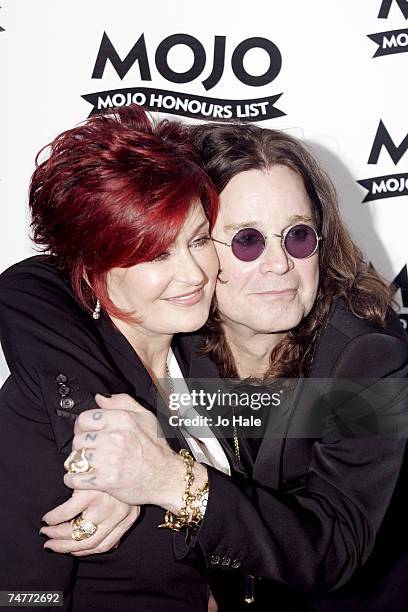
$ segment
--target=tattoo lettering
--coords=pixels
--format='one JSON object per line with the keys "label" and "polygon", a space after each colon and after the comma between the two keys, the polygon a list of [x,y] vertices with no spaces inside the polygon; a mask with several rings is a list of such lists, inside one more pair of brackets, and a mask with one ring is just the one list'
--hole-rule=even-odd
{"label": "tattoo lettering", "polygon": [[103,415],[101,411],[97,412],[94,412],[92,416],[93,419],[95,420],[99,420],[101,419]]}
{"label": "tattoo lettering", "polygon": [[97,437],[97,433],[87,433],[85,437],[85,440],[88,441],[95,441]]}

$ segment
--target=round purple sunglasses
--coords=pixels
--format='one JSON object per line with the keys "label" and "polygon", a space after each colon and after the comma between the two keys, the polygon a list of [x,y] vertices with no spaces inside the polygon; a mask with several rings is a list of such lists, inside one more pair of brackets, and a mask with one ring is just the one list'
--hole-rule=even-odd
{"label": "round purple sunglasses", "polygon": [[238,230],[232,238],[231,242],[225,242],[212,238],[213,241],[232,248],[232,252],[239,260],[247,262],[254,261],[260,257],[264,251],[268,237],[277,237],[281,238],[281,247],[286,251],[289,256],[299,259],[307,258],[312,256],[317,251],[321,237],[314,228],[306,224],[298,224],[290,227],[280,234],[265,235],[255,228],[247,227]]}

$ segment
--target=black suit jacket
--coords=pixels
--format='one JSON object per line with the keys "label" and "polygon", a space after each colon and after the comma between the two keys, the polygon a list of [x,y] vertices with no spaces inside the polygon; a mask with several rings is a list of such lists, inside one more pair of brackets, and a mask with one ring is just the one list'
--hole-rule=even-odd
{"label": "black suit jacket", "polygon": [[[171,531],[156,528],[164,519],[163,508],[144,506],[140,517],[125,536],[118,549],[104,554],[77,558],[43,550],[44,537],[38,534],[44,513],[68,499],[73,492],[63,484],[63,462],[70,451],[75,418],[82,411],[95,406],[94,394],[98,392],[128,392],[149,409],[154,410],[156,401],[155,387],[139,359],[124,337],[103,317],[96,322],[78,306],[68,285],[41,256],[13,267],[0,277],[0,330],[5,355],[12,373],[0,391],[0,488],[2,499],[0,506],[0,590],[63,590],[66,609],[76,612],[131,611],[206,611],[208,583],[205,567],[194,551],[181,561],[175,559]],[[181,436],[169,440],[175,451],[185,445]],[[183,368],[183,357],[174,345],[180,363]]]}
{"label": "black suit jacket", "polygon": [[[406,441],[395,439],[352,439],[332,435],[295,439],[290,430],[299,431],[299,420],[306,422],[313,416],[314,402],[306,401],[301,382],[289,407],[291,415],[285,437],[276,438],[266,435],[254,464],[243,440],[241,445],[249,470],[248,475],[229,450],[234,473],[233,480],[210,468],[210,498],[204,521],[197,536],[190,538],[182,534],[174,536],[174,550],[178,559],[186,560],[194,549],[201,551],[209,570],[216,569],[214,576],[222,576],[221,596],[228,594],[222,609],[238,610],[242,600],[240,576],[249,574],[263,578],[257,585],[257,609],[343,611],[399,611],[405,609],[407,574],[406,568],[404,506],[402,465]],[[103,390],[111,392],[123,391],[125,361],[117,362],[107,378],[98,370],[96,384],[89,388],[87,370],[100,367],[100,330],[93,328],[89,318],[84,322],[70,290],[43,259],[33,258],[12,268],[0,280],[0,324],[4,349],[14,378],[27,394],[38,378],[43,381],[42,398],[51,396],[51,375],[44,381],[45,362],[56,359],[62,347],[76,378],[89,396],[100,390],[100,379],[106,385]],[[329,322],[320,338],[310,376],[322,378],[406,376],[408,365],[407,340],[391,313],[385,329],[356,318],[339,301],[333,307]],[[191,377],[217,377],[215,365],[198,353],[196,336],[180,336],[177,343],[178,356],[186,365],[186,373]],[[130,389],[125,385],[132,395],[140,396],[139,384]],[[73,425],[67,427],[66,445],[71,437]],[[33,356],[39,360],[33,373]],[[29,342],[22,352],[22,341]]]}
{"label": "black suit jacket", "polygon": [[[408,527],[406,441],[408,407],[406,386],[408,371],[408,339],[395,314],[390,312],[384,328],[351,315],[342,300],[333,304],[327,325],[320,335],[308,379],[300,380],[289,406],[284,436],[273,436],[275,421],[271,418],[255,462],[245,450],[245,439],[240,444],[249,464],[250,479],[230,479],[210,469],[210,498],[205,518],[195,543],[201,547],[209,565],[225,572],[222,581],[214,572],[215,592],[224,603],[220,611],[255,610],[345,612],[404,612],[408,601]],[[319,378],[318,388],[324,397],[336,398],[340,381],[342,390],[350,383],[357,383],[358,393],[348,392],[337,414],[350,408],[362,411],[364,417],[371,412],[366,400],[372,390],[385,394],[390,403],[391,426],[397,424],[391,439],[370,435],[354,438],[346,430],[329,427],[322,437],[312,437],[317,425],[308,433],[308,423],[315,423],[316,397],[307,384]],[[252,607],[242,604],[246,584],[235,579],[231,559],[241,560],[239,572],[262,578],[255,583],[256,602]],[[192,355],[190,376],[203,376],[208,370],[201,357]],[[300,432],[306,432],[305,437],[298,437]]]}

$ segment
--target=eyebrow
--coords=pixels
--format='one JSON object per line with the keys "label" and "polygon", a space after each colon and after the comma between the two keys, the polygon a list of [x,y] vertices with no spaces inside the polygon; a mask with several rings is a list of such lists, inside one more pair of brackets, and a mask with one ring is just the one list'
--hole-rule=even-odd
{"label": "eyebrow", "polygon": [[313,218],[305,215],[293,215],[288,219],[288,223],[289,225],[293,223],[302,222],[310,223],[314,223],[315,221]]}
{"label": "eyebrow", "polygon": [[[233,230],[239,230],[243,228],[249,228],[251,227],[256,229],[260,228],[260,223],[256,220],[252,220],[248,219],[239,223],[234,223],[228,224],[224,226],[224,230],[228,231]],[[315,221],[313,218],[305,215],[292,215],[287,221],[286,227],[299,222],[310,223],[314,223]]]}
{"label": "eyebrow", "polygon": [[208,219],[204,219],[191,233],[191,236],[194,236],[198,232],[209,224],[209,220]]}
{"label": "eyebrow", "polygon": [[239,230],[239,229],[252,227],[255,228],[259,228],[260,225],[258,221],[254,220],[247,220],[239,223],[236,223],[228,224],[224,226],[224,230]]}

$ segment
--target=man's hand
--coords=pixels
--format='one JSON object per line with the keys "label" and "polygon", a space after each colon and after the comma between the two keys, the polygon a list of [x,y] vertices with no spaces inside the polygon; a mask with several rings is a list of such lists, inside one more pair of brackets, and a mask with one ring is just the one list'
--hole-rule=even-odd
{"label": "man's hand", "polygon": [[[73,441],[73,449],[86,449],[86,455],[93,469],[83,474],[65,474],[64,481],[68,487],[80,490],[98,490],[103,491],[132,506],[147,504],[158,505],[176,514],[181,507],[184,488],[185,468],[183,458],[171,449],[162,434],[156,417],[127,394],[120,394],[107,398],[98,394],[95,399],[100,408],[82,412],[75,422],[75,435]],[[192,491],[203,486],[207,478],[206,468],[200,464],[195,464],[194,472],[195,479]]]}

